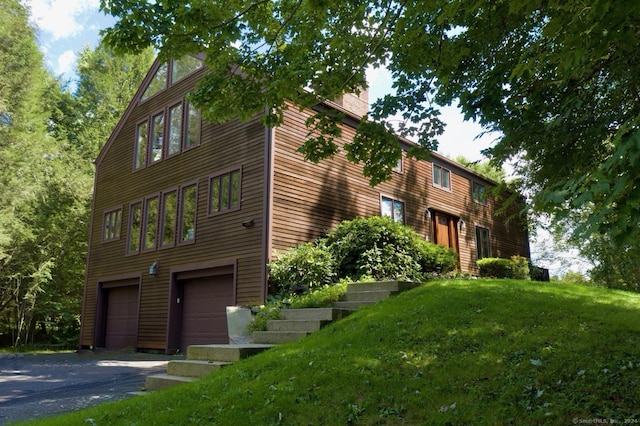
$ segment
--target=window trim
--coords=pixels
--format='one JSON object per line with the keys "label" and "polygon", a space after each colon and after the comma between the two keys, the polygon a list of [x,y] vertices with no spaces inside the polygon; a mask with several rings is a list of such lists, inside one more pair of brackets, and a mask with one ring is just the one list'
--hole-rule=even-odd
{"label": "window trim", "polygon": [[[387,194],[380,194],[379,198],[380,210],[380,216],[385,217],[391,217],[393,221],[406,225],[406,202],[403,200],[396,197],[385,195]],[[398,202],[402,204],[402,213],[403,217],[401,222],[396,221],[394,215],[394,202]],[[382,208],[384,199],[389,199],[392,203],[392,216],[384,216]]]}
{"label": "window trim", "polygon": [[[166,115],[167,109],[166,107],[153,113],[148,117],[149,127],[148,135],[147,152],[147,167],[161,162],[166,159],[165,155],[166,137]],[[161,116],[162,116],[162,138],[160,150],[160,158],[157,160],[153,160],[154,147],[153,146],[154,138],[155,122],[155,118]]]}
{"label": "window trim", "polygon": [[[184,127],[185,115],[184,106],[186,102],[183,97],[171,103],[165,108],[165,134],[166,143],[163,144],[163,149],[164,153],[163,159],[168,159],[180,154],[183,150],[185,125]],[[181,109],[180,120],[180,129],[178,133],[179,141],[177,149],[174,153],[170,153],[169,151],[171,124],[171,110],[179,105]]]}
{"label": "window trim", "polygon": [[[150,195],[143,198],[142,223],[140,243],[140,252],[149,252],[157,250],[158,246],[158,233],[159,229],[158,227],[160,211],[160,197],[161,199],[159,192],[154,194]],[[154,243],[153,247],[146,248],[146,244],[147,240],[146,238],[147,232],[147,228],[149,224],[148,219],[148,203],[154,198],[158,204],[156,208],[155,231],[155,236]]]}
{"label": "window trim", "polygon": [[[476,244],[476,261],[485,258],[491,257],[491,230],[487,227],[476,224],[474,232],[475,230],[474,236]],[[488,252],[483,256],[481,256],[481,251],[478,249],[484,249],[485,247],[480,247],[480,241],[478,237],[478,231],[486,231],[486,247]]]}
{"label": "window trim", "polygon": [[185,99],[183,103],[183,117],[182,124],[183,130],[181,144],[181,151],[184,152],[191,150],[200,146],[201,144],[202,116],[202,112],[200,109],[193,107],[197,114],[197,143],[186,146],[189,130],[190,117],[189,112],[192,105],[189,101]]}
{"label": "window trim", "polygon": [[[149,133],[150,127],[149,118],[148,116],[141,120],[136,123],[135,132],[134,154],[133,163],[133,172],[146,168],[148,166],[149,146],[150,137],[149,139]],[[145,124],[147,129],[146,131],[147,133],[145,139],[145,149],[143,155],[139,155],[139,144],[140,140],[139,135],[139,129],[142,124]],[[141,165],[138,165],[138,158],[145,158]]]}
{"label": "window trim", "polygon": [[[129,202],[128,217],[127,235],[126,242],[126,255],[135,255],[141,253],[142,237],[142,228],[143,218],[144,210],[143,212],[144,205],[143,203],[144,199],[137,199]],[[139,232],[136,250],[131,250],[131,243],[132,229],[133,221],[132,223],[133,212],[134,206],[140,204],[140,213]]]}
{"label": "window trim", "polygon": [[[122,226],[123,212],[122,206],[108,209],[103,212],[102,230],[102,234],[101,243],[116,241],[120,239],[122,234]],[[112,214],[116,212],[116,226],[112,227],[110,224],[109,229],[115,229],[113,238],[106,234],[107,215],[109,218],[109,222],[111,225],[112,219]],[[111,234],[111,232],[108,233]]]}
{"label": "window trim", "polygon": [[[432,162],[432,185],[437,188],[447,191],[452,192],[452,174],[451,170],[445,167],[438,164]],[[447,171],[449,176],[448,180],[449,186],[444,186],[440,183],[436,183],[435,178],[435,173],[437,167],[439,170],[439,179],[442,183],[442,170]]]}
{"label": "window trim", "polygon": [[[242,165],[237,165],[235,166],[229,167],[213,174],[208,177],[207,211],[208,217],[216,216],[227,213],[240,210],[242,203],[242,192],[243,170]],[[213,184],[214,179],[221,178],[226,175],[230,176],[229,185],[229,197],[232,198],[232,194],[231,190],[233,185],[231,179],[231,177],[234,172],[238,172],[239,185],[238,186],[238,203],[234,206],[230,204],[228,208],[222,209],[221,205],[215,212],[212,208],[213,200],[212,196]],[[222,186],[221,181],[220,183],[220,189]]]}
{"label": "window trim", "polygon": [[[178,224],[176,234],[176,246],[195,244],[196,240],[198,211],[199,185],[198,179],[180,185],[178,195]],[[192,239],[182,240],[182,233],[184,222],[184,190],[190,187],[195,187],[194,223],[193,230],[194,228],[194,235]]]}
{"label": "window trim", "polygon": [[[179,201],[180,187],[176,186],[163,191],[160,195],[160,212],[158,234],[158,248],[159,250],[171,248],[176,246],[177,234],[179,218],[178,216],[179,212]],[[164,239],[165,221],[166,217],[165,212],[165,199],[170,193],[175,193],[175,205],[173,211],[174,215],[175,215],[173,227],[173,236],[171,244],[164,244]]]}
{"label": "window trim", "polygon": [[[486,206],[487,204],[487,196],[486,185],[484,185],[475,180],[472,180],[471,187],[471,196],[473,201],[478,204]],[[481,196],[476,196],[476,192],[473,190],[477,187],[478,187],[482,188],[482,192],[481,192],[477,194],[481,194]]]}

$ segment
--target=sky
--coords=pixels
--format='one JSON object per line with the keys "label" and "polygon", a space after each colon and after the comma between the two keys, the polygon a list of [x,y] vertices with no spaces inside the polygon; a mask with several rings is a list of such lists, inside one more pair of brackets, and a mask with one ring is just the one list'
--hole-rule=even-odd
{"label": "sky", "polygon": [[[31,8],[32,20],[38,30],[38,43],[45,57],[46,65],[53,74],[73,82],[76,61],[80,51],[87,46],[93,48],[98,44],[101,30],[110,26],[115,22],[114,18],[102,14],[99,10],[100,0],[22,0]],[[440,136],[438,152],[451,158],[461,155],[472,161],[484,160],[481,151],[491,145],[496,136],[488,135],[478,138],[482,131],[478,124],[471,122],[465,122],[457,108],[453,106],[442,110],[442,119],[447,124],[444,135]],[[370,102],[389,92],[391,83],[390,74],[385,70],[377,69],[368,73],[369,93]],[[558,270],[558,266],[541,261],[541,265],[551,268],[553,273]],[[544,251],[532,243],[532,255],[539,251]],[[549,244],[542,241],[537,244]]]}

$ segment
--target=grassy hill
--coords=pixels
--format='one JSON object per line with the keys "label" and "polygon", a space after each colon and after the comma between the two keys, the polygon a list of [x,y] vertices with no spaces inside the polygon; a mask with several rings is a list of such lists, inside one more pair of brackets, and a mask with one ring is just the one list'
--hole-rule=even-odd
{"label": "grassy hill", "polygon": [[562,284],[501,280],[433,281],[374,306],[367,307],[297,343],[280,346],[217,372],[198,382],[40,422],[34,424],[148,425],[191,424],[247,425],[432,424],[584,424],[604,419],[640,423],[640,295],[604,289]]}

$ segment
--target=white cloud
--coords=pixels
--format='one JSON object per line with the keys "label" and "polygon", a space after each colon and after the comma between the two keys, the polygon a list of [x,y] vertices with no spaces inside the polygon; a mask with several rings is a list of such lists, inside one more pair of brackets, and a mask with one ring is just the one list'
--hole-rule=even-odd
{"label": "white cloud", "polygon": [[91,13],[97,11],[99,7],[99,0],[25,0],[26,4],[30,6],[32,19],[41,31],[50,33],[53,41],[69,37],[73,35],[77,34],[83,30],[84,25],[81,21],[82,15],[88,12]]}
{"label": "white cloud", "polygon": [[55,70],[56,75],[65,74],[70,74],[74,72],[75,65],[76,61],[76,54],[71,50],[67,50],[60,55],[57,60],[57,67]]}

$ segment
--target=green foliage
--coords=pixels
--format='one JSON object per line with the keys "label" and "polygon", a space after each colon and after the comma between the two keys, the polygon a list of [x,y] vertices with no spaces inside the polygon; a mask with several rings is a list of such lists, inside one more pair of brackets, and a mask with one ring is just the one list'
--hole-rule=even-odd
{"label": "green foliage", "polygon": [[[368,119],[358,128],[358,136],[344,147],[350,160],[364,164],[364,171],[372,184],[387,179],[400,154],[394,136],[381,136],[385,129],[396,128],[399,134],[417,141],[409,154],[422,158],[435,147],[443,126],[437,106],[458,102],[465,117],[479,122],[486,131],[498,131],[495,145],[485,151],[496,166],[517,157],[516,172],[523,176],[522,186],[535,210],[549,212],[560,217],[593,202],[594,210],[574,231],[579,235],[606,234],[631,242],[626,231],[638,227],[640,214],[640,141],[639,52],[640,9],[628,2],[596,1],[587,3],[570,1],[534,2],[519,0],[498,3],[487,0],[468,2],[366,0],[307,2],[263,1],[249,6],[242,1],[180,3],[168,1],[147,2],[116,0],[102,2],[101,9],[119,19],[106,35],[107,41],[121,50],[139,51],[153,45],[164,57],[204,52],[210,72],[193,94],[193,100],[202,107],[207,119],[224,121],[236,116],[247,119],[270,108],[263,121],[271,126],[280,123],[289,100],[304,108],[360,89],[368,68],[388,67],[394,92],[373,103]],[[336,154],[339,116],[322,114],[309,122],[312,135],[302,150],[313,162]]]}
{"label": "green foliage", "polygon": [[267,322],[270,320],[275,320],[280,319],[280,312],[282,305],[280,301],[276,302],[274,301],[263,306],[257,307],[257,311],[253,317],[252,321],[247,327],[248,330],[253,331],[263,331],[267,329]]}
{"label": "green foliage", "polygon": [[411,228],[396,222],[387,217],[374,216],[369,218],[361,218],[342,222],[328,234],[326,245],[333,253],[337,263],[337,272],[339,277],[351,277],[355,279],[365,276],[370,276],[377,280],[402,279],[420,281],[424,279],[424,274],[432,272],[447,272],[453,270],[457,264],[456,254],[447,248],[425,241]]}
{"label": "green foliage", "polygon": [[302,244],[278,255],[274,260],[269,263],[269,274],[270,282],[277,288],[280,295],[287,297],[294,293],[297,286],[306,289],[313,289],[320,288],[334,283],[336,279],[336,264],[332,254],[321,241]]}
{"label": "green foliage", "polygon": [[491,162],[487,161],[480,162],[478,161],[471,161],[464,157],[460,155],[455,158],[455,161],[471,169],[476,172],[493,180],[498,183],[505,182],[506,178],[506,173],[502,167],[495,166]]}
{"label": "green foliage", "polygon": [[640,358],[637,353],[637,337],[640,332],[640,294],[564,284],[481,279],[460,281],[434,281],[354,313],[300,341],[276,347],[193,382],[138,398],[132,398],[33,423],[51,425],[87,424],[87,418],[99,425],[130,425],[133,419],[140,424],[175,424],[336,425],[352,423],[366,425],[418,425],[573,424],[576,419],[637,419],[640,402]]}
{"label": "green foliage", "polygon": [[577,284],[584,285],[589,285],[591,281],[580,272],[574,271],[567,271],[562,277],[561,282]]}
{"label": "green foliage", "polygon": [[483,277],[518,279],[529,279],[529,268],[528,259],[518,256],[512,256],[511,259],[497,258],[484,258],[477,261],[480,276]]}
{"label": "green foliage", "polygon": [[[346,293],[348,283],[353,282],[352,280],[342,279],[339,283],[332,285],[323,287],[307,293],[292,296],[288,301],[289,303],[288,307],[292,309],[296,309],[322,307],[330,307],[333,302],[340,301],[342,296]],[[359,282],[363,282],[361,279]]]}

